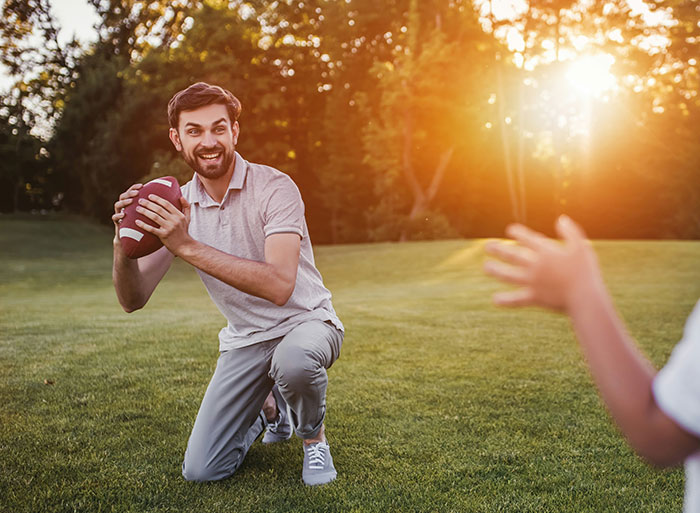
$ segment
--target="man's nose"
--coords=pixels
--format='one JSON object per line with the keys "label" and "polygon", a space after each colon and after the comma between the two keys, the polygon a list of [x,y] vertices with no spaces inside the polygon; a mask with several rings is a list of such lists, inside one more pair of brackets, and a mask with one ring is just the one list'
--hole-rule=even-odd
{"label": "man's nose", "polygon": [[203,145],[206,147],[211,147],[216,146],[217,142],[216,139],[211,131],[205,131],[204,136]]}

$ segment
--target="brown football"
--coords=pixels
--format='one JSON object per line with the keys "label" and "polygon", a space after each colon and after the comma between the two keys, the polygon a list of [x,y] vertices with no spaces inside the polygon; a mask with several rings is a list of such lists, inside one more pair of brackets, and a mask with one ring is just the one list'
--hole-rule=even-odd
{"label": "brown football", "polygon": [[119,226],[119,236],[121,246],[128,257],[134,259],[142,257],[152,253],[164,245],[158,237],[139,228],[134,221],[138,219],[152,226],[158,225],[135,210],[138,205],[138,199],[147,198],[151,193],[168,201],[182,212],[182,207],[180,203],[181,191],[178,181],[172,175],[152,180],[144,185],[138,192],[138,196],[124,210],[124,216]]}

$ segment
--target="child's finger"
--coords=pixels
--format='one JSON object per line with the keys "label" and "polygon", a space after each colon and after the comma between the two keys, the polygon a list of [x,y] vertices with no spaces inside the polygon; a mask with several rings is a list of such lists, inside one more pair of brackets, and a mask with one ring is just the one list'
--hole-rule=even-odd
{"label": "child's finger", "polygon": [[505,282],[516,285],[524,285],[529,284],[529,279],[523,269],[509,265],[496,261],[491,260],[486,262],[484,266],[484,271],[489,274]]}
{"label": "child's finger", "polygon": [[555,224],[555,229],[560,237],[567,242],[579,244],[587,238],[581,227],[566,215],[561,215]]}
{"label": "child's finger", "polygon": [[546,236],[523,225],[519,224],[512,224],[507,227],[506,232],[508,236],[516,240],[522,245],[531,249],[537,252],[538,251],[549,249],[552,243]]}
{"label": "child's finger", "polygon": [[530,306],[534,304],[534,294],[530,288],[523,288],[518,290],[498,293],[493,295],[493,301],[497,306],[512,307]]}
{"label": "child's finger", "polygon": [[485,247],[486,252],[508,263],[519,266],[527,266],[533,263],[535,258],[532,251],[524,247],[515,245],[510,243],[491,241],[486,244]]}

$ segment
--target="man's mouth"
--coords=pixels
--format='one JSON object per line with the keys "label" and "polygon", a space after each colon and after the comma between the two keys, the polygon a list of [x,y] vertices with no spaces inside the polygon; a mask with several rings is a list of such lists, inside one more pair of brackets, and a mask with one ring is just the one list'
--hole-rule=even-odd
{"label": "man's mouth", "polygon": [[217,160],[222,154],[222,152],[213,152],[211,153],[202,153],[198,154],[198,157],[204,160],[211,161]]}

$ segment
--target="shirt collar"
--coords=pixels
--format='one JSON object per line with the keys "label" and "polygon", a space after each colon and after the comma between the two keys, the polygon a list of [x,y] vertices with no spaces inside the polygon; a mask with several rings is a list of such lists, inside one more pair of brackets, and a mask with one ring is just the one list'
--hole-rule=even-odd
{"label": "shirt collar", "polygon": [[[233,189],[241,190],[244,185],[248,169],[248,162],[243,159],[238,152],[235,152],[235,158],[234,171],[230,180],[227,192],[222,202],[226,199],[228,192]],[[203,207],[218,205],[207,193],[196,171],[193,178],[195,186],[192,203],[198,203]]]}

